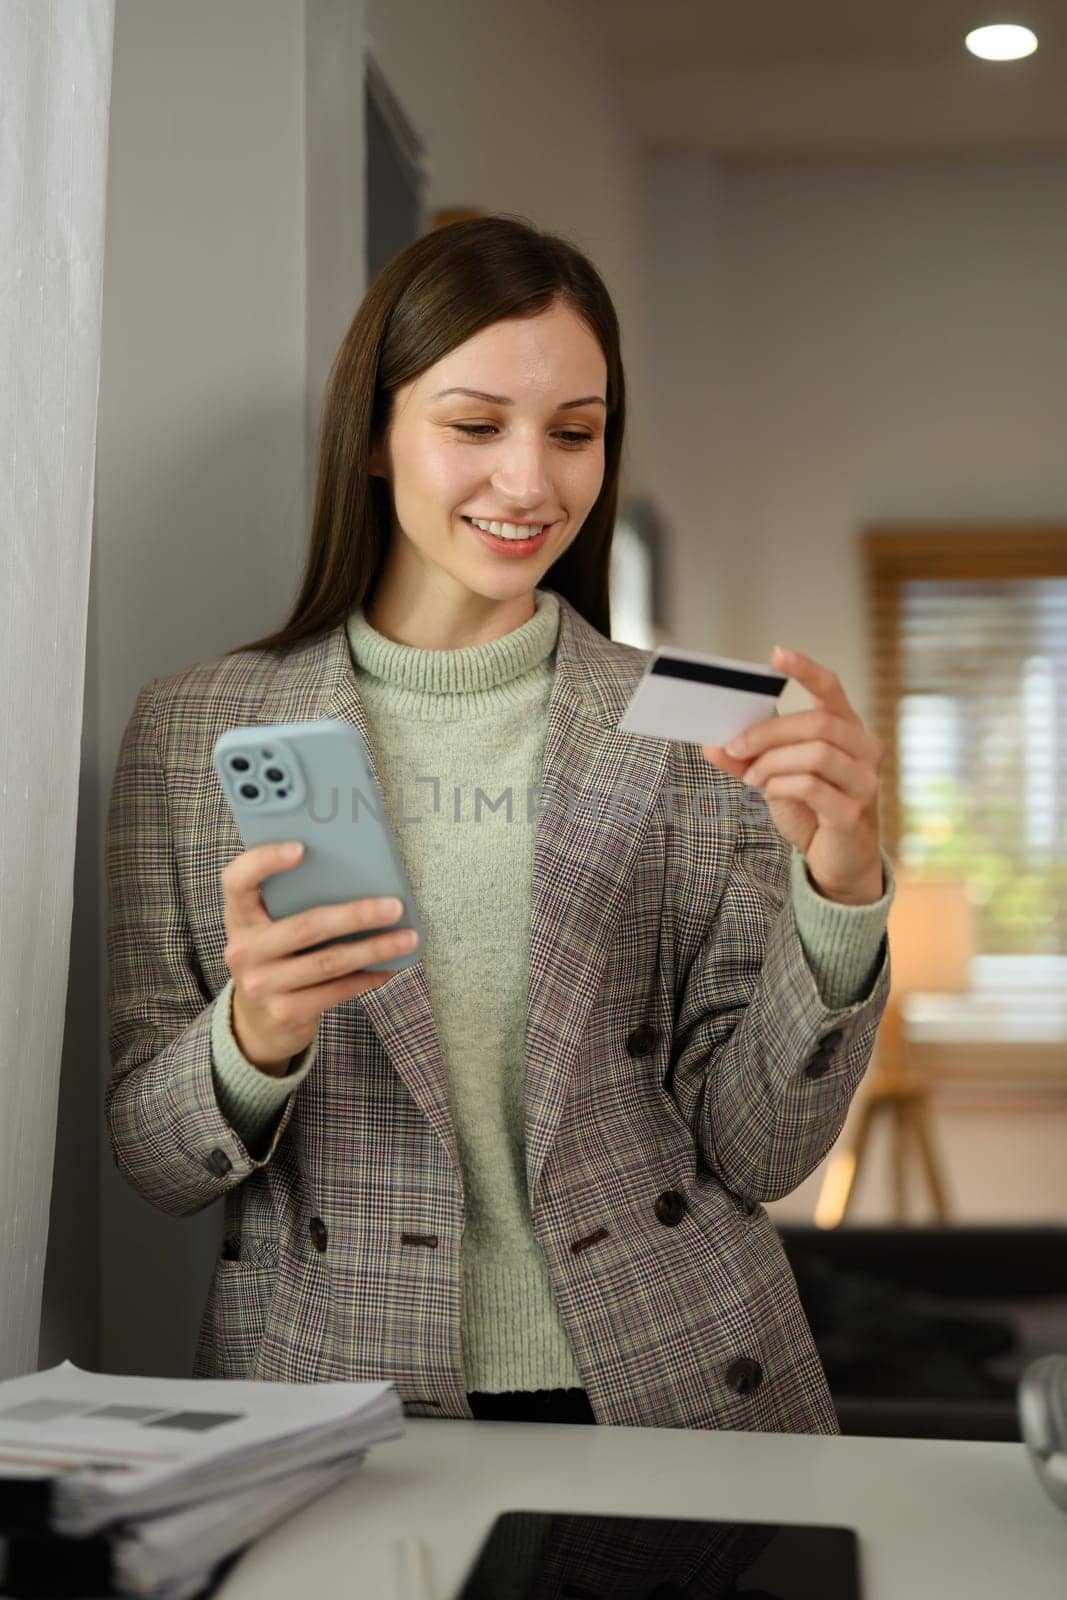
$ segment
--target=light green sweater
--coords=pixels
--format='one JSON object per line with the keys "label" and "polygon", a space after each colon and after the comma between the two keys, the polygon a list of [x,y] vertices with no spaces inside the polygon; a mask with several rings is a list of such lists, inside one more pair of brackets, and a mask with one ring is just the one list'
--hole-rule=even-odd
{"label": "light green sweater", "polygon": [[[542,778],[547,711],[554,673],[560,607],[552,590],[536,590],[536,614],[512,632],[488,643],[438,652],[394,643],[371,627],[358,607],[348,619],[347,632],[385,802],[427,937],[421,953],[446,1068],[467,1199],[463,1252],[462,1332],[467,1392],[578,1387],[582,1384],[540,1247],[530,1222],[525,1179],[524,1122],[524,1040],[537,801],[527,804]],[[854,1004],[868,993],[893,891],[889,866],[884,898],[869,907],[842,907],[820,897],[808,880],[801,854],[794,850],[791,883],[798,928],[820,995],[833,1008]],[[315,1064],[315,1041],[279,1080],[257,1070],[238,1049],[231,1028],[232,978],[217,998],[212,1025],[213,1068],[219,1104],[228,1121],[254,1151],[269,1135],[282,1106]],[[438,809],[434,809],[434,785],[417,779],[438,778]]]}

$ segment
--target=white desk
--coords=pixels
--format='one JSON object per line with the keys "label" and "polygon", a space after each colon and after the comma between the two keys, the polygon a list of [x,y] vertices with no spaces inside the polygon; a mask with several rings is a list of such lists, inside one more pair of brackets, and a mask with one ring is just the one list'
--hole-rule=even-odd
{"label": "white desk", "polygon": [[1046,1498],[1021,1444],[407,1419],[404,1438],[375,1446],[351,1477],[250,1548],[219,1587],[218,1600],[391,1600],[399,1593],[395,1544],[403,1533],[417,1532],[428,1550],[433,1600],[451,1600],[497,1512],[512,1509],[579,1511],[779,1522],[818,1522],[852,1527],[858,1533],[863,1600],[1064,1600],[1067,1595],[1067,1518]]}

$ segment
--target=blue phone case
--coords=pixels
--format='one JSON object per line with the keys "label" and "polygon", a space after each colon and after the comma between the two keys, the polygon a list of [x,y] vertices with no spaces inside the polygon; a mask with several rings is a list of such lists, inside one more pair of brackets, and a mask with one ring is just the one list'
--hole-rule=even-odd
{"label": "blue phone case", "polygon": [[370,769],[358,730],[337,718],[233,728],[220,736],[213,747],[212,762],[245,848],[299,839],[306,849],[297,864],[262,880],[259,890],[270,916],[277,919],[308,909],[368,897],[397,896],[405,911],[396,922],[329,938],[296,953],[303,953],[405,927],[415,928],[421,940],[416,950],[361,969],[370,972],[399,971],[421,960],[426,938],[380,790]]}

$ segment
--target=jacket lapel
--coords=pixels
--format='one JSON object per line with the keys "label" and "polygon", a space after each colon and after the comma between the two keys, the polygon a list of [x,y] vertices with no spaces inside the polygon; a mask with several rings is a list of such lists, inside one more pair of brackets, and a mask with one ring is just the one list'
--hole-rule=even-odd
{"label": "jacket lapel", "polygon": [[[583,1030],[613,943],[642,840],[666,770],[669,744],[619,732],[616,727],[648,657],[605,639],[560,595],[560,625],[553,688],[548,710],[539,820],[534,845],[530,963],[525,1039],[526,1080],[525,1127],[528,1192],[531,1207],[540,1173],[558,1125]],[[447,1075],[432,1010],[422,959],[359,998],[390,1060],[445,1147],[459,1176],[462,1168],[450,1112]],[[291,697],[271,699],[270,719],[337,717],[359,729],[371,770],[380,786],[365,710],[359,695],[344,624],[333,630],[307,661],[311,671]]]}
{"label": "jacket lapel", "polygon": [[529,979],[525,1042],[525,1137],[528,1196],[531,1208],[544,1162],[557,1129],[583,1034],[616,935],[639,850],[666,771],[669,744],[617,731],[617,725],[648,659],[605,639],[560,596],[561,614],[556,673],[548,714],[542,786],[542,812],[535,837]]}

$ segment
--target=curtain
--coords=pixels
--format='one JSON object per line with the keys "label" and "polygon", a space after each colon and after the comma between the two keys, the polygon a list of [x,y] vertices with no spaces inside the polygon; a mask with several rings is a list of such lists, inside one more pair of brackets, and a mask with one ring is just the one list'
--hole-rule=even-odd
{"label": "curtain", "polygon": [[36,1369],[68,972],[80,755],[100,359],[107,150],[115,0],[0,0],[0,238],[3,250],[0,298],[0,821],[0,1380]]}

